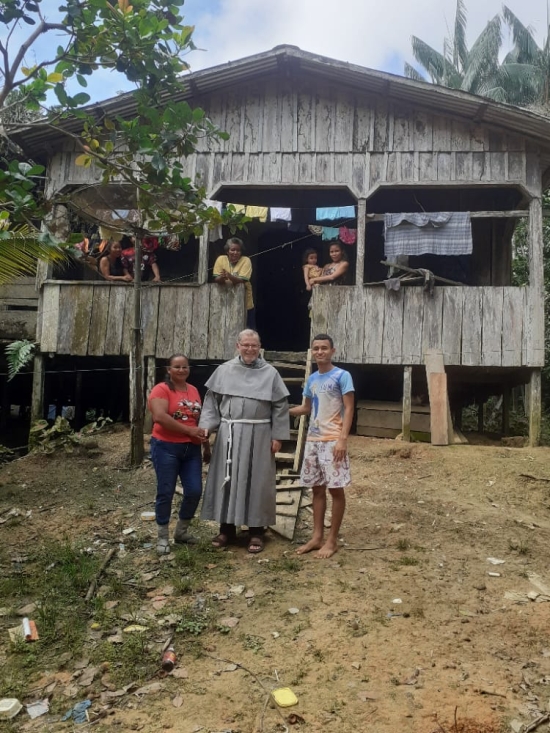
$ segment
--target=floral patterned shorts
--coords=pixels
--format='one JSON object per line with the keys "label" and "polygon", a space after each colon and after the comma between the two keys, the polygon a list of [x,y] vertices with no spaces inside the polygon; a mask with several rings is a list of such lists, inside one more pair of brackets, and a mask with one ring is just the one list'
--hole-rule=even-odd
{"label": "floral patterned shorts", "polygon": [[301,481],[305,487],[324,486],[330,489],[343,488],[351,483],[350,467],[348,454],[342,461],[334,461],[333,451],[337,441],[306,441],[303,462],[301,472]]}

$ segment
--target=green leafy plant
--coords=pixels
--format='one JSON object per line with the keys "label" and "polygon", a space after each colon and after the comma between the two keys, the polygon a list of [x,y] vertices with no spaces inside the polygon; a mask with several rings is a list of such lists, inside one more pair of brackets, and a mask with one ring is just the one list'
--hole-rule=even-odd
{"label": "green leafy plant", "polygon": [[31,362],[36,347],[36,343],[26,340],[18,340],[9,344],[5,347],[5,351],[8,368],[8,381],[10,381],[26,366]]}

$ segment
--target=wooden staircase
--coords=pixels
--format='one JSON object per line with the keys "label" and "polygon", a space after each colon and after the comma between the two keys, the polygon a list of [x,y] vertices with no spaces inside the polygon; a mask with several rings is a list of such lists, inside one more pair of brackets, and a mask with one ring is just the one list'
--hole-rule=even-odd
{"label": "wooden staircase", "polygon": [[[276,524],[271,527],[274,531],[288,539],[293,540],[296,523],[302,500],[302,487],[300,481],[300,471],[306,437],[308,416],[300,416],[297,427],[291,429],[290,440],[284,443],[280,452],[276,454],[277,518]],[[295,403],[301,401],[303,387],[311,372],[311,350],[304,354],[278,353],[268,352],[263,356],[279,371],[283,380],[291,393],[290,404],[298,391],[300,397]],[[291,418],[291,427],[293,422],[297,418]]]}

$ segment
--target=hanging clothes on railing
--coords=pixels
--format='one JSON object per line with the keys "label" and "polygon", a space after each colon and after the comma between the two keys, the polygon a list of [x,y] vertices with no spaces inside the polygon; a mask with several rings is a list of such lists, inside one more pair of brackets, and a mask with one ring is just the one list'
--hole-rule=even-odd
{"label": "hanging clothes on railing", "polygon": [[316,220],[319,221],[329,220],[331,221],[346,218],[355,218],[355,206],[341,206],[339,207],[322,207],[316,209]]}
{"label": "hanging clothes on railing", "polygon": [[384,251],[387,258],[392,259],[400,255],[416,256],[426,254],[444,255],[451,256],[472,254],[472,240],[470,212],[429,212],[427,213],[413,213],[385,214],[384,221],[385,246]]}
{"label": "hanging clothes on railing", "polygon": [[267,221],[268,211],[268,207],[260,206],[246,206],[245,213],[246,216],[252,219],[259,219],[263,223]]}
{"label": "hanging clothes on railing", "polygon": [[339,238],[344,244],[351,245],[355,244],[357,237],[357,229],[351,229],[345,226],[339,227]]}
{"label": "hanging clothes on railing", "polygon": [[282,208],[272,207],[270,210],[270,218],[271,222],[279,221],[283,221],[290,222],[292,219],[291,208]]}
{"label": "hanging clothes on railing", "polygon": [[[221,223],[209,229],[208,240],[210,242],[214,242],[219,240],[223,238],[222,227]],[[208,207],[215,208],[221,215],[223,204],[221,201],[206,199],[203,203]]]}

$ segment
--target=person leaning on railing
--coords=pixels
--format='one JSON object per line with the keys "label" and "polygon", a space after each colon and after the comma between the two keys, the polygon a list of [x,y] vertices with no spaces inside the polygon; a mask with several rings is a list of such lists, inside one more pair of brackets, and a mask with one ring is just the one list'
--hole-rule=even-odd
{"label": "person leaning on railing", "polygon": [[243,284],[245,288],[247,316],[247,328],[255,329],[255,313],[251,282],[252,272],[252,264],[250,258],[244,256],[245,249],[243,241],[236,237],[231,237],[227,241],[224,247],[225,254],[218,257],[215,262],[213,270],[214,282],[220,285],[231,286],[237,286]]}
{"label": "person leaning on railing", "polygon": [[113,281],[133,282],[133,277],[124,266],[121,259],[122,253],[121,243],[118,241],[109,241],[101,253],[98,265],[99,272],[105,279]]}

